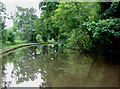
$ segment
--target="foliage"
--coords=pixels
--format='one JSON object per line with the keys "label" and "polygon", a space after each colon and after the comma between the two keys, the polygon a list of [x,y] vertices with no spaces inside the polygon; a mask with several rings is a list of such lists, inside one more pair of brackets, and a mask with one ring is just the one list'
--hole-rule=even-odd
{"label": "foliage", "polygon": [[12,29],[8,29],[8,39],[7,40],[13,43],[15,39],[15,34],[13,30]]}
{"label": "foliage", "polygon": [[42,37],[39,33],[36,37],[37,42],[40,42],[38,43],[43,42]]}
{"label": "foliage", "polygon": [[120,2],[101,2],[100,5],[101,6],[101,10],[102,18],[110,18],[108,17],[119,18],[120,17],[119,12],[120,14]]}
{"label": "foliage", "polygon": [[1,29],[2,31],[2,35],[0,34],[2,37],[2,43],[6,43],[7,39],[7,35],[8,37],[7,33],[8,35],[7,30],[8,29]]}
{"label": "foliage", "polygon": [[[4,29],[0,30],[5,33],[3,35],[4,42],[7,40],[14,42],[14,38],[16,40],[23,40],[29,42],[39,42],[39,43],[44,41],[46,42],[50,40],[58,41],[63,43],[65,47],[66,46],[71,48],[75,48],[79,50],[87,50],[89,51],[96,47],[96,50],[100,50],[99,46],[103,49],[109,45],[110,49],[117,45],[114,43],[119,42],[120,34],[119,28],[120,28],[119,14],[120,12],[120,2],[46,2],[41,2],[39,3],[39,7],[42,12],[39,19],[35,14],[36,10],[34,8],[30,8],[30,9],[17,6],[17,10],[13,17],[12,15],[11,17],[14,22],[14,26],[10,29],[8,31]],[[2,28],[6,27],[5,26],[5,18],[2,17],[2,21],[1,21],[3,24]],[[5,13],[5,9],[3,5],[2,7],[4,11]],[[8,33],[8,36],[4,35]],[[1,11],[0,14],[2,13]]]}
{"label": "foliage", "polygon": [[6,12],[5,14],[6,9],[5,5],[1,2],[0,3],[0,30],[5,28],[5,24]]}
{"label": "foliage", "polygon": [[114,42],[115,40],[120,38],[120,19],[118,18],[114,19],[99,20],[97,23],[95,22],[94,21],[85,23],[86,27],[87,27],[89,34],[89,35],[91,38],[91,39],[94,44],[94,45],[97,44],[96,46],[101,45],[105,46],[106,45],[107,46],[113,44],[111,45],[116,44],[117,40],[116,42]]}
{"label": "foliage", "polygon": [[72,47],[76,47],[77,45],[78,49],[84,50],[85,49],[89,49],[91,44],[91,42],[89,40],[89,35],[88,37],[87,32],[82,25],[84,22],[88,21],[97,20],[99,17],[97,13],[99,8],[99,4],[97,3],[95,3],[91,2],[93,3],[83,2],[85,3],[77,2],[64,2],[66,3],[61,3],[59,4],[57,9],[55,10],[55,14],[52,18],[52,20],[56,23],[53,26],[60,29],[59,33],[60,35],[58,36],[62,37],[61,36],[65,38],[62,38],[65,44],[67,44],[67,46]]}
{"label": "foliage", "polygon": [[79,50],[79,49],[82,50],[90,50],[92,45],[92,40],[91,42],[90,37],[87,33],[86,31],[86,33],[81,30],[80,31],[74,32],[71,36],[67,41],[67,46],[73,48],[75,48]]}
{"label": "foliage", "polygon": [[58,34],[59,30],[58,32],[59,29],[53,27],[53,26],[51,25],[55,23],[51,20],[51,16],[55,15],[54,14],[54,10],[58,7],[56,6],[60,3],[56,2],[41,2],[39,3],[39,7],[42,11],[41,16],[40,18],[36,20],[36,30],[37,34],[40,34],[41,35],[43,39],[41,40],[46,41],[50,40],[48,39],[53,39],[57,41],[58,39]]}
{"label": "foliage", "polygon": [[6,32],[7,32],[5,28],[5,24],[6,16],[6,9],[5,5],[1,2],[0,3],[0,40],[2,40],[2,43],[5,43],[7,39],[6,40],[7,34]]}
{"label": "foliage", "polygon": [[15,40],[18,40],[23,41],[24,39],[24,32],[20,30],[18,30],[17,32],[16,30],[15,36]]}
{"label": "foliage", "polygon": [[34,22],[35,24],[35,19],[37,19],[37,16],[35,14],[36,10],[34,8],[30,8],[30,9],[17,6],[16,9],[17,7],[17,11],[14,16],[12,16],[13,21],[14,19],[14,25],[18,26],[17,27],[17,30],[22,30],[23,32],[23,39],[27,41],[32,41],[30,42],[35,41],[37,40],[35,39],[36,37],[35,33],[36,35],[35,30],[35,26]]}

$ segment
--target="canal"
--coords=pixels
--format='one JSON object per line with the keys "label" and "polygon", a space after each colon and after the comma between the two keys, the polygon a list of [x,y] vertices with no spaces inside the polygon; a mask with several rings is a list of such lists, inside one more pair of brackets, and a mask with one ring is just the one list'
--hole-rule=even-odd
{"label": "canal", "polygon": [[41,45],[39,46],[35,46],[19,49],[6,55],[2,57],[2,77],[1,75],[2,83],[1,85],[3,88],[8,87],[118,87],[118,70],[119,66],[117,64],[113,64],[105,62],[104,59],[105,61],[104,57],[94,57],[93,55],[87,54],[69,49],[63,48],[62,46],[58,45]]}

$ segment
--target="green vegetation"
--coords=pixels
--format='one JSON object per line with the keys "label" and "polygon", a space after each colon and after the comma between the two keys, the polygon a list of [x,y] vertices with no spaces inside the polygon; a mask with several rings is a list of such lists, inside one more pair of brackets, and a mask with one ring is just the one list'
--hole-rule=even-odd
{"label": "green vegetation", "polygon": [[[1,33],[6,33],[5,26],[5,17],[6,19],[5,10],[6,10],[5,6],[1,1],[0,4],[0,41],[4,42],[6,41],[6,35]],[[0,42],[0,43],[1,43],[2,42]]]}
{"label": "green vegetation", "polygon": [[0,50],[0,54],[5,52],[6,51],[14,48],[20,46],[24,45],[35,44],[33,43],[23,43],[19,42],[21,43],[17,42],[15,43],[17,44],[9,44],[11,43],[2,44],[2,47],[5,48]]}
{"label": "green vegetation", "polygon": [[[46,39],[45,42],[48,39],[52,39],[63,42],[64,46],[69,48],[73,48],[79,50],[85,51],[89,51],[100,52],[98,51],[107,52],[112,52],[117,53],[120,45],[120,29],[120,21],[119,17],[120,17],[118,13],[120,13],[119,8],[120,10],[120,2],[58,2],[41,2],[39,5],[40,9],[42,10],[41,17],[36,20],[36,30],[38,37],[36,38],[41,38]],[[118,44],[115,43],[117,42]],[[40,35],[41,33],[41,37]]]}
{"label": "green vegetation", "polygon": [[105,52],[109,52],[118,53],[118,51],[120,44],[120,14],[119,16],[120,10],[120,2],[39,2],[39,7],[42,12],[39,19],[35,14],[36,10],[33,8],[25,8],[17,6],[16,8],[17,10],[15,14],[11,16],[12,21],[13,19],[14,24],[12,28],[8,29],[5,28],[5,21],[7,17],[5,13],[6,8],[5,7],[3,3],[0,3],[0,12],[3,16],[0,17],[1,23],[1,27],[0,32],[2,32],[2,36],[0,38],[1,39],[3,44],[7,44],[8,41],[12,44],[16,44],[16,40],[24,42],[33,43],[49,42],[50,41],[58,42],[62,42],[65,47],[72,48],[83,51],[93,52],[98,52],[100,51],[104,53]]}
{"label": "green vegetation", "polygon": [[[11,16],[14,22],[14,26],[16,26],[12,29],[18,33],[17,34],[18,38],[21,34],[21,40],[24,40],[28,42],[36,42],[35,35],[36,35],[35,30],[35,24],[34,26],[35,20],[37,17],[35,14],[36,10],[33,8],[29,8],[31,9],[19,7],[17,5],[16,9],[17,7],[17,11],[14,16]],[[20,32],[17,32],[18,30]]]}

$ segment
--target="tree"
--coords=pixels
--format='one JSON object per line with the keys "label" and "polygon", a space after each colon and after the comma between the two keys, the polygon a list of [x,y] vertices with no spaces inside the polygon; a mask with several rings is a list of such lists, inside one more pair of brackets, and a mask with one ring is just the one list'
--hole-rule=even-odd
{"label": "tree", "polygon": [[58,41],[58,31],[59,33],[58,29],[53,27],[53,26],[51,25],[55,23],[51,20],[53,18],[51,18],[54,14],[54,10],[58,7],[56,6],[60,3],[56,2],[41,2],[40,4],[39,2],[39,7],[42,11],[41,16],[40,18],[36,20],[36,29],[38,36],[40,34],[42,37],[43,41],[47,41],[49,39],[53,39],[57,41]]}
{"label": "tree", "polygon": [[[5,28],[5,24],[6,16],[6,11],[5,13],[6,9],[5,5],[1,2],[0,3],[0,41],[1,39],[3,43],[5,43],[7,39],[7,32]],[[2,35],[1,36],[1,34],[2,34]]]}
{"label": "tree", "polygon": [[24,8],[17,6],[17,8],[16,6],[17,10],[15,14],[15,18],[14,16],[13,19],[17,26],[17,29],[23,31],[24,35],[23,33],[24,36],[23,37],[25,41],[31,41],[32,43],[32,41],[35,42],[36,42],[36,38],[35,27],[35,21],[37,18],[37,16],[35,14],[36,10],[33,8],[27,9],[29,8]]}
{"label": "tree", "polygon": [[88,31],[84,29],[83,23],[86,22],[93,21],[97,21],[98,18],[99,20],[98,11],[100,7],[98,3],[92,2],[91,3],[85,2],[64,2],[63,4],[63,2],[59,4],[57,9],[55,10],[55,14],[52,18],[52,19],[55,23],[54,25],[55,27],[60,29],[61,36],[64,36],[65,41],[64,43],[68,45],[66,46],[73,47],[77,47],[79,49],[89,49],[89,48],[91,45],[90,38],[88,34]]}
{"label": "tree", "polygon": [[6,7],[5,6],[1,1],[0,4],[0,29],[4,29],[5,27],[5,20],[6,16],[4,15],[6,15],[5,10],[6,12]]}

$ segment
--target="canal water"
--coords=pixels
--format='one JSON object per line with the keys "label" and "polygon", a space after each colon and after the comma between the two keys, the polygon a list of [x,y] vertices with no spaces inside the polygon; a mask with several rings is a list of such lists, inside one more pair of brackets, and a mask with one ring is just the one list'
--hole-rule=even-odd
{"label": "canal water", "polygon": [[2,57],[2,77],[1,75],[2,82],[1,86],[4,88],[5,87],[118,87],[118,71],[119,66],[116,64],[107,63],[103,60],[106,60],[102,57],[95,57],[91,55],[68,49],[62,47],[57,45],[43,45],[39,46],[35,46],[19,49],[6,55]]}

